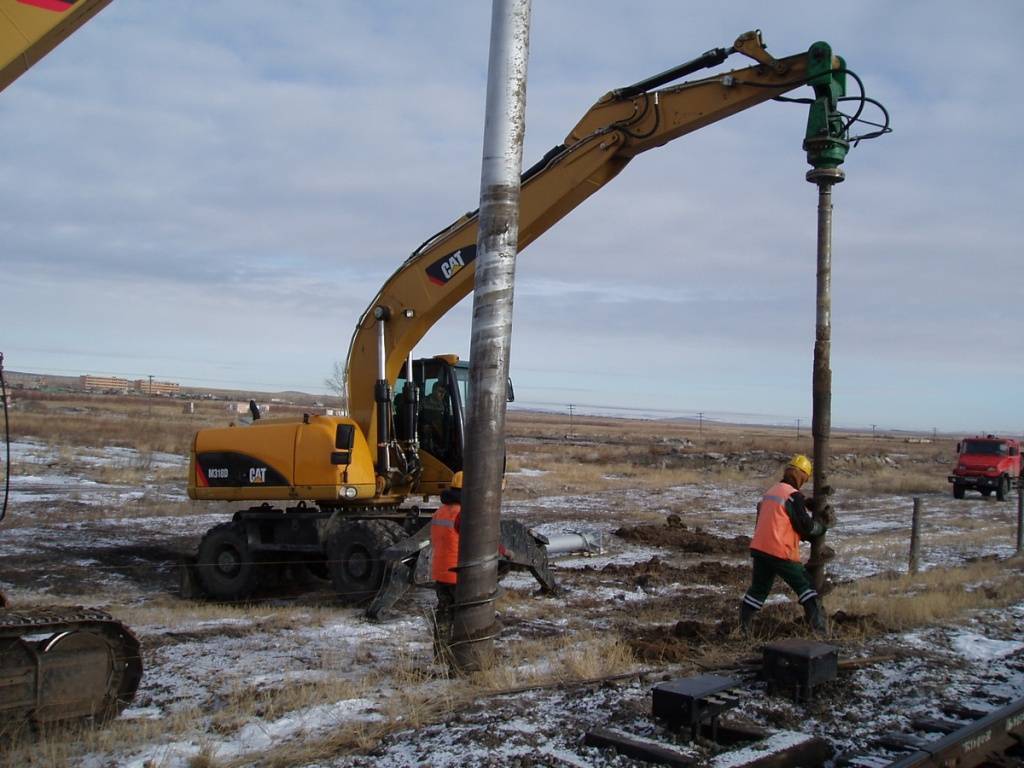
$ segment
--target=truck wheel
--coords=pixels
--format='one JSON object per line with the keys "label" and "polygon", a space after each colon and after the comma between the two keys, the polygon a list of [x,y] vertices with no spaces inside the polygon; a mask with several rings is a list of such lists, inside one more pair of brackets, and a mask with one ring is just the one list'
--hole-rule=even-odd
{"label": "truck wheel", "polygon": [[216,600],[237,600],[247,598],[257,586],[257,568],[251,557],[243,528],[233,523],[225,523],[216,526],[208,531],[199,544],[197,569],[200,582],[206,593]]}
{"label": "truck wheel", "polygon": [[401,537],[401,527],[388,521],[372,520],[342,522],[333,532],[326,545],[327,565],[333,586],[340,600],[348,604],[357,604],[372,599],[381,586],[385,571],[385,563],[382,556],[382,552]]}
{"label": "truck wheel", "polygon": [[1000,479],[996,491],[996,497],[998,501],[1005,501],[1009,493],[1009,487],[1010,485],[1008,477],[1004,475]]}
{"label": "truck wheel", "polygon": [[965,495],[965,490],[963,485],[954,483],[953,486],[953,495],[955,499],[963,499]]}

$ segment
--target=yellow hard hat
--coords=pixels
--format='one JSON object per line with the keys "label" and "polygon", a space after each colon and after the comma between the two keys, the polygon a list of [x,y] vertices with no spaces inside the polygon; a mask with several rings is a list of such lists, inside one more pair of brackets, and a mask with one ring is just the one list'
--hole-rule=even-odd
{"label": "yellow hard hat", "polygon": [[804,473],[809,479],[813,473],[813,466],[811,460],[803,454],[795,454],[788,463],[787,467],[792,467]]}
{"label": "yellow hard hat", "polygon": [[463,471],[457,471],[453,476],[451,482],[450,487],[454,489],[462,489],[463,485]]}

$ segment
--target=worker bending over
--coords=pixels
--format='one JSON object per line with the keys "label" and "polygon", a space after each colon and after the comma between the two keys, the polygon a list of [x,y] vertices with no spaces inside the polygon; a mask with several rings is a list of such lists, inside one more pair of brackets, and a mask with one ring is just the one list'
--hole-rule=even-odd
{"label": "worker bending over", "polygon": [[757,520],[754,535],[750,545],[753,567],[751,586],[743,597],[740,612],[740,624],[744,633],[749,633],[752,618],[762,607],[771,590],[775,577],[779,576],[794,590],[814,633],[820,636],[827,634],[827,626],[819,595],[813,587],[804,565],[800,562],[799,545],[801,540],[808,540],[822,536],[833,521],[832,509],[826,505],[815,520],[811,513],[815,508],[814,499],[805,499],[800,489],[812,475],[812,463],[805,455],[796,454],[785,468],[782,480],[768,489],[758,505]]}
{"label": "worker bending over", "polygon": [[463,483],[463,472],[459,471],[454,474],[449,488],[441,493],[441,505],[434,514],[431,523],[431,574],[434,581],[438,600],[435,618],[435,638],[442,649],[447,646],[453,616],[457,571],[461,514],[461,494]]}

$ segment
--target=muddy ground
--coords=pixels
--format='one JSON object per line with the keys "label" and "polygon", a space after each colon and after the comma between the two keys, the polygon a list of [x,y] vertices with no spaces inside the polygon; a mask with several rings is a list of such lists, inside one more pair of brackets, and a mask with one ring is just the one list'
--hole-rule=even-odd
{"label": "muddy ground", "polygon": [[[0,586],[17,605],[75,603],[101,606],[128,622],[142,639],[146,673],[137,698],[121,717],[115,739],[75,737],[5,752],[9,764],[120,766],[316,765],[321,766],[491,765],[626,766],[641,763],[582,745],[583,734],[592,727],[613,726],[672,743],[711,766],[719,748],[695,747],[650,718],[650,687],[663,679],[713,672],[735,676],[742,701],[733,716],[749,724],[823,737],[837,753],[868,749],[873,734],[905,728],[914,716],[940,716],[954,703],[987,710],[1024,695],[1024,604],[998,580],[963,585],[965,591],[993,592],[986,601],[957,615],[894,630],[891,617],[832,609],[834,642],[843,660],[874,659],[816,690],[812,703],[794,703],[791,696],[770,696],[755,675],[755,662],[765,641],[808,635],[801,614],[783,585],[778,585],[758,621],[754,640],[743,638],[736,628],[737,605],[749,578],[747,550],[758,494],[771,482],[777,456],[760,450],[724,452],[693,464],[724,461],[742,473],[658,487],[621,480],[585,493],[567,484],[552,484],[544,464],[530,465],[553,442],[520,437],[509,446],[519,468],[510,474],[505,513],[547,534],[583,530],[603,535],[603,553],[560,557],[553,565],[561,590],[554,596],[538,595],[531,577],[514,573],[502,583],[500,652],[510,672],[507,685],[487,684],[466,701],[453,693],[461,686],[434,663],[428,621],[434,596],[428,590],[409,595],[378,623],[337,602],[326,583],[275,592],[254,603],[230,605],[183,602],[177,592],[181,557],[194,552],[203,531],[231,516],[231,506],[192,503],[183,494],[184,457],[168,453],[142,460],[125,448],[60,450],[42,438],[21,438],[15,444],[12,504],[0,551]],[[829,567],[838,598],[858,582],[905,573],[911,503],[907,493],[843,490],[837,482],[838,525],[828,537],[837,554]],[[1014,552],[1014,505],[976,497],[957,502],[943,493],[923,493],[926,515],[921,562],[924,573],[989,561],[1019,583],[1022,565]],[[629,650],[611,680],[586,684],[588,647],[600,656],[615,642]],[[132,470],[131,482],[99,481],[98,468]],[[309,697],[285,700],[284,693],[308,688]],[[583,658],[559,668],[575,647]],[[600,438],[580,438],[589,451]]]}

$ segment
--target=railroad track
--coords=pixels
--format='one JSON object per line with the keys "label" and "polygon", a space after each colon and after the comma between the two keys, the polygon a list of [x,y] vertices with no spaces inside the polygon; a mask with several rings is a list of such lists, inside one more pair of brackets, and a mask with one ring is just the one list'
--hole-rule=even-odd
{"label": "railroad track", "polygon": [[885,734],[872,741],[872,751],[842,754],[836,758],[835,765],[856,768],[913,768],[934,766],[938,768],[977,768],[992,766],[1019,766],[1024,764],[1024,697],[1011,702],[991,711],[975,710],[956,705],[943,706],[943,713],[955,720],[921,718],[911,721],[911,731]]}
{"label": "railroad track", "polygon": [[[977,699],[977,709],[950,702],[936,708],[942,717],[919,717],[911,720],[904,732],[863,735],[857,742],[866,745],[837,755],[829,744],[829,733],[819,728],[816,735],[738,724],[726,714],[740,703],[763,695],[751,688],[753,674],[765,678],[765,666],[755,673],[757,665],[742,662],[731,676],[708,674],[659,683],[652,691],[653,716],[675,736],[644,736],[616,728],[598,727],[586,732],[583,743],[661,765],[743,768],[785,768],[789,766],[853,768],[973,768],[1024,766],[1024,697],[1012,701],[994,695]],[[854,669],[887,659],[880,657],[840,661],[839,668]],[[782,668],[791,681],[813,679],[807,675],[814,669]],[[794,700],[811,701],[811,689],[794,689]],[[780,679],[768,673],[769,688]]]}

